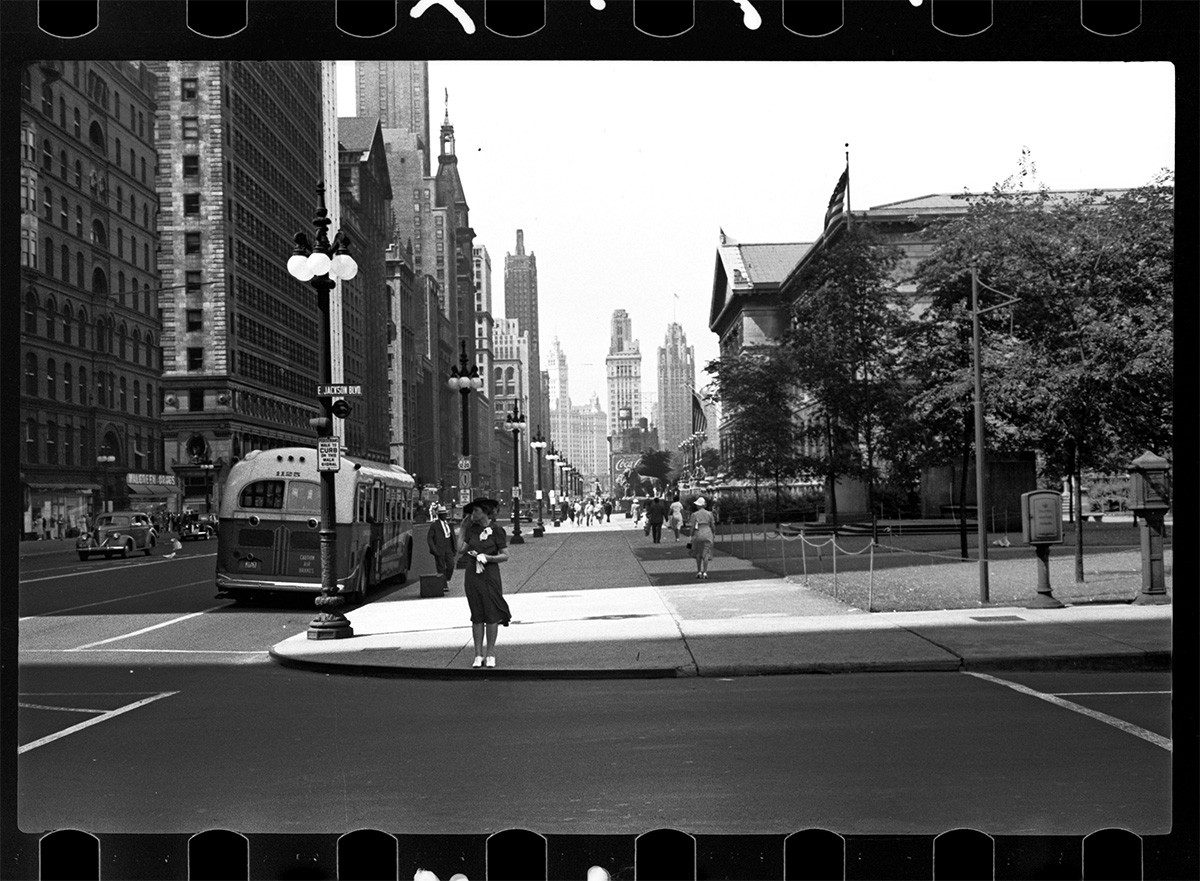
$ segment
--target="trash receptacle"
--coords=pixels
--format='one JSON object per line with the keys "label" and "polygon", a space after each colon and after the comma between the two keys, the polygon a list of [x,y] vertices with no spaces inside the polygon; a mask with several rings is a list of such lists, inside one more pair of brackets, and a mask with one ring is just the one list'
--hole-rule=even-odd
{"label": "trash receptacle", "polygon": [[446,581],[444,576],[440,574],[420,575],[420,596],[424,598],[427,597],[440,597],[444,596],[446,585]]}

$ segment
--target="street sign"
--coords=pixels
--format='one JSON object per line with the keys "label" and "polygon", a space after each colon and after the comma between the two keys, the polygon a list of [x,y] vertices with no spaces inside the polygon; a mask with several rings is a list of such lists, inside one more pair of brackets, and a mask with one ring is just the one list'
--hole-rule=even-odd
{"label": "street sign", "polygon": [[317,387],[317,397],[335,397],[358,396],[362,395],[362,385],[321,385],[320,383]]}
{"label": "street sign", "polygon": [[464,506],[471,501],[471,490],[464,488],[460,488],[459,495],[459,505]]}
{"label": "street sign", "polygon": [[327,438],[318,438],[317,444],[318,464],[318,472],[331,471],[335,472],[340,470],[340,437],[329,437]]}
{"label": "street sign", "polygon": [[520,497],[521,493],[521,489],[519,485],[513,486],[512,494],[514,498]]}
{"label": "street sign", "polygon": [[458,469],[461,471],[471,471],[471,458],[468,456],[460,456],[458,460]]}
{"label": "street sign", "polygon": [[460,489],[470,489],[472,485],[472,474],[468,471],[460,471]]}

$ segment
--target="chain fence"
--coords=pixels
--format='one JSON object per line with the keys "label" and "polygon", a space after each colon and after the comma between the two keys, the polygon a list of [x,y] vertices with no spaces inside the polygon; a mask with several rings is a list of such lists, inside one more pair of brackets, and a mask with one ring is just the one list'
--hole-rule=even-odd
{"label": "chain fence", "polygon": [[[1005,533],[988,533],[987,602],[983,603],[977,538],[973,526],[964,560],[959,537],[953,534],[900,534],[883,531],[851,534],[825,527],[782,527],[764,521],[757,523],[721,523],[717,527],[715,548],[807,588],[821,591],[855,608],[871,611],[902,611],[1027,605],[1037,596],[1037,563],[1034,549]],[[1138,529],[1127,524],[1088,525],[1084,535],[1083,580],[1077,582],[1074,538],[1068,529],[1068,543],[1050,548],[1050,583],[1054,597],[1065,604],[1130,602],[1142,591],[1142,559]],[[1168,535],[1163,552],[1164,581],[1169,597],[1173,581],[1173,552]]]}

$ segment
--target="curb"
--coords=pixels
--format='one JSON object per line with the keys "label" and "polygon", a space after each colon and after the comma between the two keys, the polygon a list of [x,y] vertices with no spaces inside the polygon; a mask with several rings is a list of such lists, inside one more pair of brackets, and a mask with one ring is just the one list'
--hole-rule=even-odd
{"label": "curb", "polygon": [[903,673],[1024,671],[1029,672],[1073,671],[1082,672],[1133,671],[1159,672],[1172,670],[1171,652],[1144,652],[1140,654],[1044,657],[1012,656],[969,661],[961,658],[910,663],[886,661],[870,662],[827,662],[799,665],[715,665],[702,667],[624,669],[448,668],[389,666],[362,663],[318,662],[297,659],[278,654],[272,649],[267,654],[283,667],[335,675],[444,680],[504,679],[509,680],[586,680],[704,678],[735,678],[783,675],[833,675],[853,673]]}

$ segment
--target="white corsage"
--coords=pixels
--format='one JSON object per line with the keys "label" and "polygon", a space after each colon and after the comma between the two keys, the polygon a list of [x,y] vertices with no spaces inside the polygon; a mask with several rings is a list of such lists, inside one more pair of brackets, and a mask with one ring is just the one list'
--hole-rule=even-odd
{"label": "white corsage", "polygon": [[492,527],[487,527],[481,531],[479,538],[482,541],[486,541],[490,537],[492,533]]}

